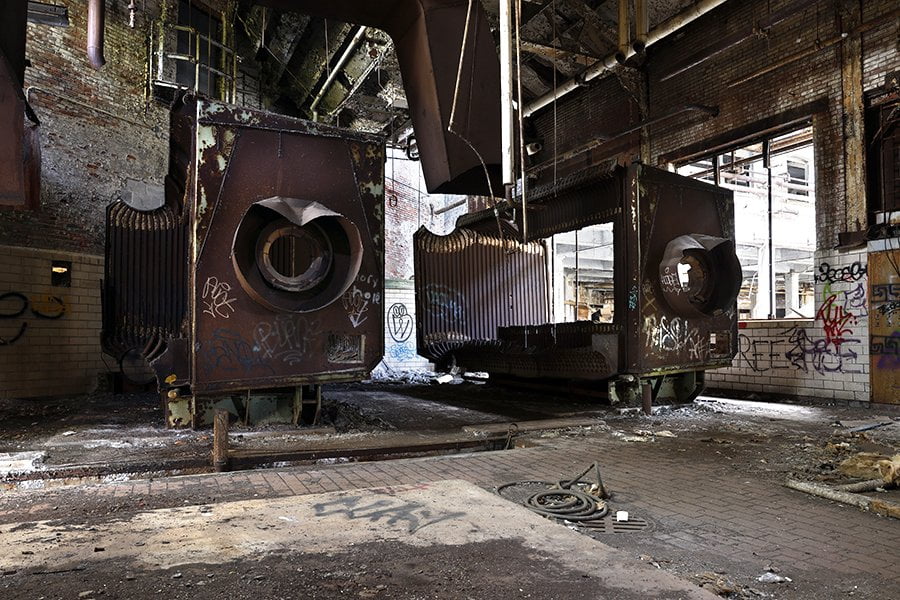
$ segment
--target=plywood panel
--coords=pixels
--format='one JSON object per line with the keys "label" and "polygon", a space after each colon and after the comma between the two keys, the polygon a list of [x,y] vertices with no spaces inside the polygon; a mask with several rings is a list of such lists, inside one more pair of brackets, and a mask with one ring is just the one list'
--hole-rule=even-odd
{"label": "plywood panel", "polygon": [[900,244],[896,244],[898,249],[870,253],[868,259],[869,303],[869,322],[872,402],[900,404]]}

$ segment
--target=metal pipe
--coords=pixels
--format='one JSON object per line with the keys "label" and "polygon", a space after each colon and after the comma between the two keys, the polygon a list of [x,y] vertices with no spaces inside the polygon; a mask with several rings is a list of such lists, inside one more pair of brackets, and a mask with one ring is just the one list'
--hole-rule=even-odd
{"label": "metal pipe", "polygon": [[[775,273],[774,267],[773,204],[773,177],[771,161],[771,141],[767,138],[763,143],[763,153],[764,167],[767,172],[768,227],[768,256],[767,275],[769,282],[769,310],[768,317],[770,320],[775,318],[776,312]],[[732,155],[732,163],[734,159]]]}
{"label": "metal pipe", "polygon": [[632,48],[636,54],[643,52],[646,48],[649,31],[649,13],[647,5],[647,0],[635,0],[635,30],[636,28],[635,38],[632,44]]}
{"label": "metal pipe", "polygon": [[512,185],[515,181],[515,165],[513,145],[513,126],[512,75],[512,50],[511,11],[512,0],[500,0],[500,64],[501,78],[500,82],[501,94],[501,148],[503,181],[504,185]]}
{"label": "metal pipe", "polygon": [[[530,103],[523,111],[523,116],[527,117],[578,88],[586,82],[596,78],[618,63],[614,53],[591,66],[581,75],[565,82],[561,86]],[[690,7],[663,23],[648,34],[646,47],[650,46],[711,11],[726,2],[728,0],[701,0],[696,4]],[[625,60],[635,55],[634,49],[629,48]]]}
{"label": "metal pipe", "polygon": [[89,0],[88,9],[87,40],[87,55],[90,63],[93,68],[98,70],[103,67],[106,62],[104,55],[105,11],[105,0]]}
{"label": "metal pipe", "polygon": [[644,415],[652,416],[652,400],[653,398],[651,384],[647,381],[641,382],[642,396],[642,411]]}
{"label": "metal pipe", "polygon": [[629,0],[619,0],[618,5],[618,50],[615,55],[616,62],[623,63],[627,58],[628,53],[631,49],[629,45],[630,37],[629,6]]}
{"label": "metal pipe", "polygon": [[517,72],[516,76],[517,92],[516,96],[517,104],[516,103],[518,121],[519,153],[521,180],[522,229],[522,242],[525,243],[528,239],[527,188],[525,138],[523,115],[521,109],[524,103],[523,89],[521,71],[522,60],[521,51],[522,0],[516,0],[515,29],[516,49],[516,64]]}
{"label": "metal pipe", "polygon": [[[359,27],[349,45],[341,56],[317,94],[310,106],[313,121],[318,121],[318,106],[342,69],[354,54],[357,46],[365,37],[368,27]],[[330,59],[326,56],[326,61]]]}

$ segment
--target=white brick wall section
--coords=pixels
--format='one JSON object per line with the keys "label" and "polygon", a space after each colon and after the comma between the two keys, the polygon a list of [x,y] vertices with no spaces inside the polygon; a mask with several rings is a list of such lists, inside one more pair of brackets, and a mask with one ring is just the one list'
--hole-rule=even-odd
{"label": "white brick wall section", "polygon": [[415,303],[415,296],[412,282],[403,280],[387,280],[385,287],[385,346],[384,363],[392,369],[400,371],[414,371],[431,370],[432,366],[427,359],[416,354]]}
{"label": "white brick wall section", "polygon": [[[831,329],[846,329],[842,337],[849,341],[838,344],[829,340],[823,320],[748,321],[742,323],[739,332],[739,352],[730,368],[720,369],[710,374],[710,387],[792,396],[807,396],[824,399],[869,401],[869,362],[867,300],[858,295],[867,291],[867,277],[857,277],[859,270],[851,268],[856,262],[865,267],[867,260],[866,251],[839,252],[817,251],[814,273],[820,275],[820,266],[827,262],[832,281],[816,281],[817,311],[833,294],[834,298],[824,309],[839,324]],[[842,323],[841,318],[849,314],[850,318]]]}

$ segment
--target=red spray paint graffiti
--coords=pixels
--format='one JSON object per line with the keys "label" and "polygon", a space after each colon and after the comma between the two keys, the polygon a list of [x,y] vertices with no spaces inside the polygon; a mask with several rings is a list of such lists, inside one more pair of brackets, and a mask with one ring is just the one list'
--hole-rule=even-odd
{"label": "red spray paint graffiti", "polygon": [[822,320],[826,343],[832,343],[839,345],[845,341],[845,335],[852,335],[853,331],[849,326],[857,324],[858,318],[842,306],[836,303],[837,296],[833,294],[823,302],[816,315],[816,320]]}

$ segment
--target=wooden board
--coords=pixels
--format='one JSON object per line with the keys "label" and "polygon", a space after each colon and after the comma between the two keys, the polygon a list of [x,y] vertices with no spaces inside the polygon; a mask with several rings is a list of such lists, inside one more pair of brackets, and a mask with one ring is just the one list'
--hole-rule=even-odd
{"label": "wooden board", "polygon": [[870,363],[871,398],[873,402],[900,404],[900,243],[897,243],[898,249],[868,253]]}

